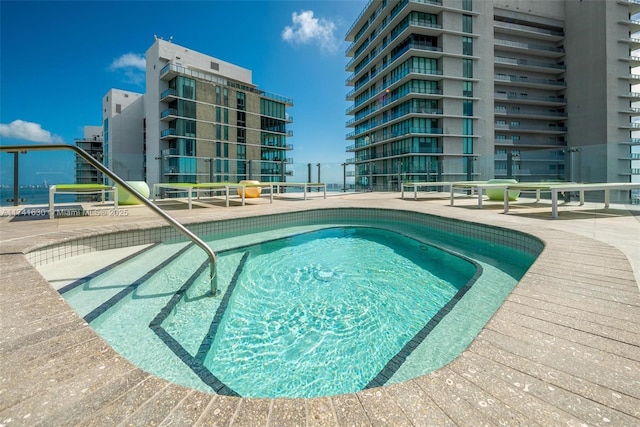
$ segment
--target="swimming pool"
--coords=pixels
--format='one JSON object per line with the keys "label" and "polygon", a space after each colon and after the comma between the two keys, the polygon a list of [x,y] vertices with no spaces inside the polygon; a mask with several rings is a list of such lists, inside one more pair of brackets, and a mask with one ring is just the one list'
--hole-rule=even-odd
{"label": "swimming pool", "polygon": [[[141,232],[137,240],[127,235],[133,258],[121,260],[114,266],[62,287],[61,292],[69,302],[113,347],[142,368],[172,381],[198,389],[233,395],[271,397],[279,396],[304,397],[351,392],[367,387],[400,382],[439,368],[453,359],[469,344],[543,248],[539,241],[522,233],[409,212],[372,209],[324,209],[316,211],[223,221],[192,226],[195,231],[212,239],[210,243],[220,255],[218,270],[220,290],[226,292],[248,248],[266,253],[254,261],[263,267],[242,269],[238,272],[265,271],[265,259],[272,257],[288,258],[269,249],[269,243],[286,252],[283,240],[302,239],[296,244],[315,244],[322,241],[335,243],[336,233],[351,235],[367,233],[385,237],[368,239],[386,243],[387,252],[379,255],[389,260],[392,237],[400,236],[413,242],[416,246],[398,258],[411,261],[415,253],[426,252],[445,254],[473,268],[454,288],[461,289],[474,277],[473,284],[455,300],[453,307],[433,325],[411,351],[402,353],[406,338],[395,347],[381,369],[377,367],[346,388],[330,388],[348,383],[343,376],[326,381],[331,387],[319,387],[313,382],[321,377],[317,372],[288,378],[275,370],[283,358],[279,355],[268,362],[240,347],[238,354],[226,350],[217,355],[209,349],[219,349],[222,335],[210,334],[212,327],[240,332],[243,319],[227,322],[223,316],[227,308],[219,310],[221,305],[233,303],[232,296],[213,299],[205,296],[208,286],[205,275],[195,270],[203,265],[206,257],[200,251],[181,241],[151,244],[160,235],[167,239],[166,229]],[[334,288],[344,272],[334,269],[333,262],[323,264],[317,255],[309,260],[308,268],[295,270],[303,282]],[[345,306],[325,304],[323,315],[310,315],[314,304],[304,305],[284,304],[286,317],[299,320],[298,327],[309,324],[310,319],[323,319],[329,329],[346,313],[326,311],[331,308],[354,309]],[[259,366],[239,363],[244,360],[268,365],[265,378],[283,377],[283,381],[277,384],[266,381],[264,389],[230,380],[227,374],[242,367],[247,372],[256,372]],[[310,387],[282,389],[303,376]],[[366,303],[357,307],[375,307],[377,292],[369,292]],[[262,322],[262,334],[282,319]],[[343,367],[340,371],[351,380],[358,375]],[[153,267],[142,273],[139,264],[152,261]],[[315,248],[311,252],[325,254],[333,243],[328,243],[324,249]],[[77,242],[76,253],[86,249],[88,242]],[[198,332],[185,336],[179,335],[180,328]],[[417,311],[405,306],[387,312]],[[116,238],[105,236],[104,241],[114,247]],[[420,328],[415,327],[405,333],[412,338]],[[379,347],[378,343],[367,343],[359,346],[365,348]],[[260,344],[273,350],[274,342],[267,340],[270,345]],[[231,339],[229,349],[241,339]],[[37,257],[48,258],[44,250]],[[268,245],[254,246],[266,240]],[[387,311],[380,310],[374,319]],[[293,294],[284,303],[292,302]],[[406,283],[408,279],[394,281]]]}

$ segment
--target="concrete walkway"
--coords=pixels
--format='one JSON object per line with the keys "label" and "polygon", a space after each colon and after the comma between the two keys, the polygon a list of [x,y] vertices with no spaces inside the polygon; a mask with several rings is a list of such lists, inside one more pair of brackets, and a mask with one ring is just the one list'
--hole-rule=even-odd
{"label": "concrete walkway", "polygon": [[640,300],[638,268],[640,261],[640,215],[623,207],[603,211],[602,205],[561,206],[559,219],[551,220],[549,204],[516,203],[507,216],[501,213],[501,204],[486,203],[484,210],[475,208],[475,199],[460,199],[453,208],[443,196],[421,194],[418,200],[400,198],[398,193],[368,193],[314,197],[304,202],[294,195],[275,200],[272,205],[265,199],[227,208],[220,204],[189,210],[176,203],[164,204],[169,213],[184,223],[331,207],[369,207],[411,210],[516,229],[537,236],[547,244],[544,251],[468,349],[454,361],[438,371],[400,384],[344,395],[310,399],[250,399],[212,395],[175,385],[146,373],[119,356],[81,319],[27,261],[24,254],[38,247],[106,231],[120,231],[165,225],[144,207],[129,207],[125,217],[102,215],[47,220],[31,216],[5,216],[16,211],[0,207],[0,259],[2,308],[0,312],[0,426],[27,425],[179,425],[290,426],[562,425],[640,426]]}

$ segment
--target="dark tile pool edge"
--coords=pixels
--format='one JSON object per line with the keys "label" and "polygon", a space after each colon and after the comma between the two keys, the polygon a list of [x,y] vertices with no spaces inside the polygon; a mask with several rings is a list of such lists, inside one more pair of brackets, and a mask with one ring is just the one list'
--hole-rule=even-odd
{"label": "dark tile pool edge", "polygon": [[166,331],[162,325],[165,320],[170,316],[175,307],[186,294],[186,292],[209,267],[206,260],[189,279],[178,290],[150,323],[149,327],[167,347],[207,385],[217,394],[235,397],[241,396],[225,384],[212,373],[209,369],[205,367],[200,359],[191,355],[185,348]]}
{"label": "dark tile pool edge", "polygon": [[[410,355],[428,336],[449,313],[471,288],[481,276],[483,272],[482,266],[476,262],[468,258],[458,254],[453,254],[462,258],[471,263],[477,268],[472,278],[462,287],[455,294],[425,325],[422,329],[415,334],[413,338],[408,341],[398,353],[391,358],[383,368],[362,390],[384,386],[391,377],[395,374]],[[441,248],[438,249],[451,253]]]}

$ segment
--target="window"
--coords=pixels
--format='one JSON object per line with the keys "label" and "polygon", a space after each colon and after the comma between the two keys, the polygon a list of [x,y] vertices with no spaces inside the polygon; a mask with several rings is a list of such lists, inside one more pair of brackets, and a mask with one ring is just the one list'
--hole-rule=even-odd
{"label": "window", "polygon": [[115,112],[117,113],[121,113],[121,104],[116,104],[115,107]]}
{"label": "window", "polygon": [[472,33],[472,16],[468,15],[463,15],[462,20],[463,32],[468,33]]}
{"label": "window", "polygon": [[466,37],[466,36],[462,38],[463,43],[463,47],[462,52],[463,50],[463,55],[473,55],[473,42],[471,37]]}
{"label": "window", "polygon": [[464,100],[463,103],[463,115],[466,116],[472,116],[473,114],[473,101],[469,100]]}
{"label": "window", "polygon": [[463,119],[463,134],[466,135],[472,135],[473,133],[473,121],[470,119]]}
{"label": "window", "polygon": [[473,95],[473,83],[470,81],[464,81],[463,84],[463,96],[468,97],[472,97]]}
{"label": "window", "polygon": [[464,137],[466,138],[463,138],[463,154],[473,154],[473,139],[468,137]]}
{"label": "window", "polygon": [[472,0],[462,0],[462,8],[463,10],[472,11]]}
{"label": "window", "polygon": [[463,77],[468,78],[473,78],[473,63],[471,59],[463,59]]}

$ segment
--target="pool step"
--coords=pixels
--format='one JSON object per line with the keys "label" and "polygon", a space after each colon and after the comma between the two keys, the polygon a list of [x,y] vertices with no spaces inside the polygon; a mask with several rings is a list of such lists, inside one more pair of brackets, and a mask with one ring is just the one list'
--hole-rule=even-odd
{"label": "pool step", "polygon": [[[188,247],[187,243],[172,245],[154,245],[123,259],[117,261],[107,266],[85,276],[59,289],[60,293],[71,306],[83,317],[95,310],[134,283],[139,282],[141,277],[141,264],[152,269],[163,263],[176,257],[176,252]],[[89,321],[96,319],[93,315]]]}

